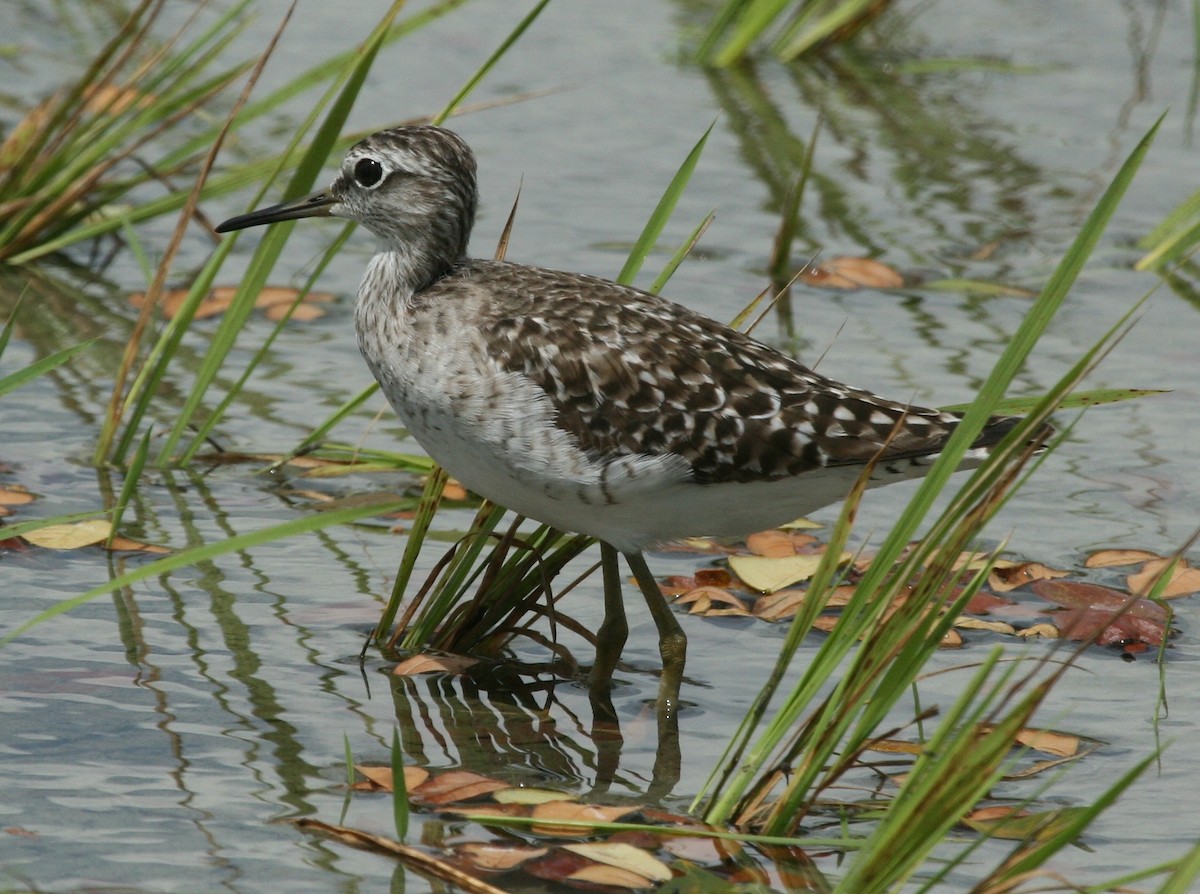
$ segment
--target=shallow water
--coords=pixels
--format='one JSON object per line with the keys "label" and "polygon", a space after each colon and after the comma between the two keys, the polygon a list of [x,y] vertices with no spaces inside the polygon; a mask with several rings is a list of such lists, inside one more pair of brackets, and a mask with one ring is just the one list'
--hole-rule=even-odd
{"label": "shallow water", "polygon": [[[455,120],[479,156],[484,204],[473,250],[490,255],[519,184],[522,201],[509,259],[612,276],[682,158],[715,116],[713,138],[663,240],[674,246],[715,206],[718,219],[665,292],[725,320],[762,288],[780,203],[820,113],[825,118],[794,257],[870,253],[912,275],[971,277],[1038,289],[1125,155],[1164,108],[1172,110],[1153,150],[1079,284],[1017,384],[1029,394],[1047,387],[1158,279],[1133,272],[1136,240],[1200,183],[1188,125],[1192,22],[1179,3],[968,1],[897,8],[855,49],[791,67],[768,62],[720,74],[678,63],[697,4],[553,4],[474,97],[484,101],[552,88],[556,92]],[[8,886],[56,891],[111,884],[146,890],[354,890],[386,880],[424,891],[429,884],[383,860],[310,837],[274,820],[308,814],[336,823],[343,806],[343,735],[360,761],[383,762],[398,718],[410,759],[438,769],[458,765],[587,793],[600,775],[585,691],[544,674],[523,693],[510,677],[418,678],[393,684],[373,657],[361,677],[356,657],[387,593],[404,541],[375,525],[295,538],[180,571],[71,611],[0,650],[0,858]],[[1174,550],[1200,521],[1198,303],[1161,286],[1130,333],[1088,383],[1170,389],[1170,395],[1090,411],[992,529],[1016,553],[1068,568],[1102,545]],[[1190,744],[1200,735],[1200,599],[1175,602],[1181,632],[1164,667],[1170,715],[1153,725],[1160,667],[1096,650],[1053,692],[1041,722],[1106,741],[1053,791],[1062,804],[1086,804],[1159,743],[1172,743],[1160,763],[1085,836],[1092,851],[1066,850],[1053,866],[1084,885],[1172,858],[1200,837],[1200,762]],[[5,371],[88,336],[102,341],[77,363],[0,400],[0,481],[26,484],[41,497],[19,519],[96,508],[121,475],[88,464],[111,373],[134,316],[124,294],[143,285],[135,259],[123,252],[104,273],[109,283],[80,289],[40,279],[2,364]],[[837,377],[897,397],[949,405],[970,398],[1030,302],[917,288],[839,294],[798,288],[792,334],[769,321],[759,333]],[[228,449],[284,450],[370,379],[354,348],[349,301],[372,245],[357,237],[321,280],[343,300],[321,321],[290,326],[219,432]],[[682,807],[700,786],[767,671],[785,630],[745,620],[683,621],[690,640],[681,779],[667,803]],[[512,4],[472,1],[416,36],[384,50],[350,123],[363,129],[438,110],[517,20]],[[230,536],[307,513],[281,482],[243,465],[147,474],[128,533],[176,548]],[[625,743],[608,797],[638,799],[652,782],[657,651],[653,626],[632,599],[628,664],[615,698]],[[37,551],[0,555],[3,630],[145,558]],[[0,9],[0,33],[20,36],[33,55],[6,59],[5,91],[27,101],[45,94],[87,43],[28,5]],[[280,80],[367,33],[383,6],[303,4],[266,76]],[[394,448],[398,426],[372,403],[345,426],[341,439]],[[885,531],[912,489],[902,485],[871,495],[860,515],[862,530]],[[238,138],[240,154],[279,141],[306,109],[303,101]],[[281,269],[300,279],[330,230],[314,224],[294,236]],[[386,834],[391,823],[387,798],[355,796],[346,822]],[[272,32],[284,4],[263,2],[239,45],[248,53]],[[591,628],[600,622],[598,580],[581,587],[566,608]],[[913,64],[971,55],[1023,68],[961,67],[918,75]],[[1007,849],[988,844],[952,880],[963,890]],[[947,673],[924,684],[923,702],[947,704],[966,677]],[[934,666],[953,667],[982,658],[989,638],[976,635],[965,652],[939,654]],[[405,489],[415,483],[401,475],[355,481],[349,489]],[[165,247],[171,223],[163,219],[139,233],[151,252]],[[17,270],[0,282],[0,307],[8,309],[28,274]],[[256,316],[244,332],[243,361],[272,325]],[[694,559],[657,556],[655,573],[690,572]],[[248,195],[204,208],[216,221],[244,209]],[[200,262],[210,244],[195,236],[177,269]],[[195,356],[215,324],[198,324],[183,355]],[[666,254],[652,254],[641,282],[651,280]],[[523,644],[520,658],[544,662],[545,650]],[[448,530],[467,523],[461,511],[443,517]]]}

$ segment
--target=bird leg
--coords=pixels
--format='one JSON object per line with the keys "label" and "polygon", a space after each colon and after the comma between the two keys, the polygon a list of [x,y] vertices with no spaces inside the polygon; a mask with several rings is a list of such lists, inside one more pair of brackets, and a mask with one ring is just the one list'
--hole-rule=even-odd
{"label": "bird leg", "polygon": [[686,656],[686,636],[666,601],[658,584],[640,552],[624,554],[657,627],[659,635],[659,645],[663,666],[663,674],[660,685],[660,708],[671,714],[676,712]]}
{"label": "bird leg", "polygon": [[642,593],[659,632],[659,644],[663,667],[656,707],[658,740],[651,784],[647,793],[650,798],[663,799],[670,794],[680,779],[682,763],[678,724],[679,696],[686,655],[686,636],[640,552],[624,554]]}
{"label": "bird leg", "polygon": [[597,632],[595,661],[589,677],[589,685],[594,691],[600,688],[607,690],[611,685],[612,676],[627,639],[628,627],[624,607],[617,551],[611,545],[601,542],[601,564],[604,594],[605,613],[603,622]]}

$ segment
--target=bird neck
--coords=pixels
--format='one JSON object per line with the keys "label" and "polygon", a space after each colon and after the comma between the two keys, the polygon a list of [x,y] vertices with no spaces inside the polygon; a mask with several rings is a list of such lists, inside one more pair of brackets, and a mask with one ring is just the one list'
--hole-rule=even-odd
{"label": "bird neck", "polygon": [[390,245],[383,243],[368,264],[360,290],[360,299],[386,300],[405,300],[413,295],[426,289],[444,276],[461,266],[465,259],[461,254],[431,251],[428,246],[410,244]]}

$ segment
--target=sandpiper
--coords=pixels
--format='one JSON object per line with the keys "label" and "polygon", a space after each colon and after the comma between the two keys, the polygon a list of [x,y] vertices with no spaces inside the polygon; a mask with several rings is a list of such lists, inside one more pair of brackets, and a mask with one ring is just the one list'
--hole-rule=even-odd
{"label": "sandpiper", "polygon": [[[456,133],[436,126],[405,126],[376,133],[350,148],[333,183],[321,192],[226,220],[218,232],[300,218],[330,216],[358,221],[380,240],[358,292],[355,325],[360,350],[392,407],[425,450],[470,490],[533,519],[601,540],[604,577],[606,655],[598,657],[592,680],[610,675],[627,633],[616,550],[625,555],[658,627],[663,660],[677,691],[687,641],[642,557],[645,547],[692,535],[741,535],[778,525],[843,498],[867,462],[878,456],[873,486],[923,475],[960,419],[955,414],[899,403],[831,380],[742,333],[654,294],[591,276],[467,256],[478,199],[474,153]],[[985,428],[968,458],[977,462],[1016,422],[998,416]]]}

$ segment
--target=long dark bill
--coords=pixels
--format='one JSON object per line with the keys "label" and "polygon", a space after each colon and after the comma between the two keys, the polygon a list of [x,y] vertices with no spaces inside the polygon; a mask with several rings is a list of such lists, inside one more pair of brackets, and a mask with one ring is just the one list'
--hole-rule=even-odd
{"label": "long dark bill", "polygon": [[226,220],[216,227],[218,234],[246,228],[294,219],[322,216],[329,216],[331,207],[338,201],[328,190],[322,190],[308,196],[264,208]]}

